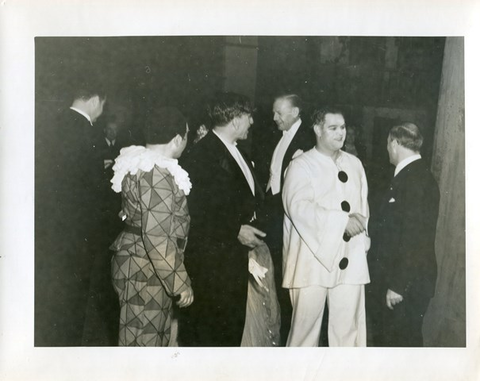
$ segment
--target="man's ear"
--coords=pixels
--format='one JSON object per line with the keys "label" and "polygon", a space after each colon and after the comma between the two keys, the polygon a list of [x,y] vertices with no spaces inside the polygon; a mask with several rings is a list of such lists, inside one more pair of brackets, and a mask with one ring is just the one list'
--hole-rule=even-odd
{"label": "man's ear", "polygon": [[321,129],[320,125],[316,124],[313,128],[316,135],[319,137],[321,136]]}
{"label": "man's ear", "polygon": [[90,105],[92,109],[98,107],[98,106],[100,102],[100,97],[97,95],[95,95],[89,99],[88,102]]}
{"label": "man's ear", "polygon": [[232,124],[235,130],[236,129],[238,128],[238,123],[239,117],[234,117],[233,121],[232,119]]}
{"label": "man's ear", "polygon": [[295,118],[299,116],[300,113],[300,109],[297,107],[293,107],[292,110],[292,114]]}
{"label": "man's ear", "polygon": [[180,146],[182,144],[183,140],[183,139],[178,133],[172,140],[175,146]]}

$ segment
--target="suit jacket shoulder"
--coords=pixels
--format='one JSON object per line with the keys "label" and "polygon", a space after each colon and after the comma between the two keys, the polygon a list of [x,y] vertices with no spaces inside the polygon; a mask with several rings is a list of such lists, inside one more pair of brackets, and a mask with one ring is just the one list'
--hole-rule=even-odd
{"label": "suit jacket shoulder", "polygon": [[192,220],[191,238],[198,237],[204,240],[210,238],[220,242],[229,242],[237,245],[237,236],[241,225],[249,222],[253,216],[256,204],[256,200],[252,193],[240,167],[222,142],[215,134],[210,132],[207,136],[195,145],[183,161],[182,165],[189,174],[192,184],[192,189],[188,199]]}
{"label": "suit jacket shoulder", "polygon": [[428,198],[438,197],[438,185],[431,172],[422,158],[411,163],[401,170],[392,180],[392,186],[395,188],[400,188],[407,187],[412,192],[418,191],[419,192],[428,192]]}
{"label": "suit jacket shoulder", "polygon": [[[282,174],[284,174],[287,167],[295,154],[299,150],[305,152],[311,149],[315,144],[315,139],[313,131],[308,126],[307,127],[303,121],[300,126],[290,144],[286,151],[285,155],[282,162]],[[281,180],[282,187],[284,179],[282,175]]]}

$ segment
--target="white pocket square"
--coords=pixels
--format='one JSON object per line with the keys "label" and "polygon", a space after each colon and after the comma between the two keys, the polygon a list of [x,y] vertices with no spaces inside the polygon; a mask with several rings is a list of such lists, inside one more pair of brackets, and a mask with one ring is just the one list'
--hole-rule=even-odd
{"label": "white pocket square", "polygon": [[395,201],[396,200],[392,197],[389,201],[389,203],[394,203]]}

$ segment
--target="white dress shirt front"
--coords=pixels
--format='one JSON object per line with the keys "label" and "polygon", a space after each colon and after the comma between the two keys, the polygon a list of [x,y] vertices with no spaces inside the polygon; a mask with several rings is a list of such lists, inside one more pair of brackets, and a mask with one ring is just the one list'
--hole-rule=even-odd
{"label": "white dress shirt front", "polygon": [[282,163],[287,150],[302,122],[300,118],[299,120],[294,123],[289,130],[283,132],[283,134],[274,151],[270,168],[270,175],[266,190],[268,191],[270,187],[273,195],[280,193],[281,183],[281,176],[283,176],[283,173],[281,173],[282,167]]}
{"label": "white dress shirt front", "polygon": [[226,147],[237,163],[241,169],[250,187],[252,194],[255,195],[255,186],[253,176],[250,170],[243,157],[236,146],[236,141],[234,144],[230,143],[225,140],[214,130],[212,130],[215,134],[222,142]]}
{"label": "white dress shirt front", "polygon": [[115,145],[116,139],[115,139],[111,141],[107,138],[105,136],[105,140],[108,146],[111,147]]}

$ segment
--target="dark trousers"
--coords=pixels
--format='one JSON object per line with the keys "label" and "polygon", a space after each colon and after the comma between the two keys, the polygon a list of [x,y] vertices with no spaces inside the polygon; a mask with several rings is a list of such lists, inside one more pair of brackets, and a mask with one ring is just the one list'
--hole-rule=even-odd
{"label": "dark trousers", "polygon": [[35,346],[81,346],[82,342],[89,285],[89,276],[92,262],[90,246],[73,234],[67,235],[66,231],[62,239],[53,237],[46,242],[48,238],[36,243],[35,296]]}
{"label": "dark trousers", "polygon": [[191,239],[185,257],[185,265],[190,277],[195,295],[195,301],[187,308],[178,309],[179,315],[179,346],[220,347],[240,347],[245,323],[248,283],[248,249],[235,241],[226,244],[190,235]]}
{"label": "dark trousers", "polygon": [[369,335],[369,345],[377,347],[423,347],[423,336],[422,332],[423,318],[427,310],[430,301],[430,297],[415,295],[413,293],[404,295],[402,302],[394,306],[392,311],[387,307],[385,302],[386,290],[383,292],[367,292],[367,315]]}
{"label": "dark trousers", "polygon": [[84,332],[82,343],[85,346],[116,346],[118,343],[118,333],[120,309],[118,301],[118,297],[113,287],[111,277],[111,259],[113,252],[105,248],[101,251],[97,251],[92,271],[89,292],[89,299],[87,305]]}
{"label": "dark trousers", "polygon": [[87,306],[83,339],[83,346],[116,346],[118,342],[120,308],[117,295],[112,284],[111,267],[111,260],[114,252],[108,249],[111,244],[122,230],[124,226],[118,215],[121,205],[121,199],[118,194],[108,195],[110,197],[105,197],[103,205],[106,206],[102,214],[103,222],[102,224],[103,228],[99,233],[96,240],[96,245],[95,256],[90,277],[89,298]]}

